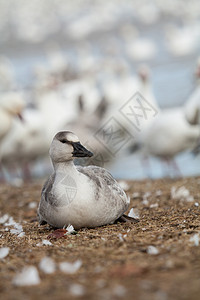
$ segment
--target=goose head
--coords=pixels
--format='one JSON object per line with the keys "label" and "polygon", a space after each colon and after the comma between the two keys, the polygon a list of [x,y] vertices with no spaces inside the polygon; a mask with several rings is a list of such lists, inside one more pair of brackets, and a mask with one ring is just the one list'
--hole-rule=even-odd
{"label": "goose head", "polygon": [[148,66],[144,64],[142,65],[140,65],[138,69],[138,75],[141,81],[141,82],[145,84],[145,83],[149,82],[150,76],[150,70]]}
{"label": "goose head", "polygon": [[19,116],[21,120],[21,114],[23,110],[25,107],[25,102],[23,98],[20,93],[14,92],[9,92],[2,96],[0,100],[0,108],[4,110],[6,113],[12,117],[13,116]]}
{"label": "goose head", "polygon": [[93,156],[93,153],[86,149],[80,142],[78,137],[73,133],[69,131],[62,131],[57,133],[53,139],[50,149],[49,153],[51,158],[53,162],[57,163],[62,162],[66,162],[78,157],[89,157]]}

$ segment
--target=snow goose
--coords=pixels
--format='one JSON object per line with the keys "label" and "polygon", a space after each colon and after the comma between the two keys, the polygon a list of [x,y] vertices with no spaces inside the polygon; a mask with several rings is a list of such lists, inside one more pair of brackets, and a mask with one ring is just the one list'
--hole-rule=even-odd
{"label": "snow goose", "polygon": [[70,131],[63,131],[56,134],[52,142],[50,149],[50,156],[53,163],[54,171],[45,184],[42,190],[41,200],[38,209],[39,222],[41,224],[46,222],[54,227],[61,228],[66,225],[71,224],[76,229],[84,227],[95,227],[113,223],[122,216],[128,208],[130,200],[117,182],[106,169],[94,166],[82,167],[76,167],[73,162],[74,157],[91,157],[93,154],[81,145],[78,137]]}

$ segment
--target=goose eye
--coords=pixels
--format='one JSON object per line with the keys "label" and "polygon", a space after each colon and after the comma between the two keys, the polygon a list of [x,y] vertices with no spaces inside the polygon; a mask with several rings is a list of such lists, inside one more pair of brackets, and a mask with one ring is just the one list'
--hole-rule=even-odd
{"label": "goose eye", "polygon": [[63,142],[61,143],[66,143],[68,142],[64,139],[59,141]]}

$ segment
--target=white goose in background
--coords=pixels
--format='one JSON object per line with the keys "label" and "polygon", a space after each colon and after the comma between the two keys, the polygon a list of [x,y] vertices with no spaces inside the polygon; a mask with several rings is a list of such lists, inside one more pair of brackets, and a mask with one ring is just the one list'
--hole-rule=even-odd
{"label": "white goose in background", "polygon": [[[103,125],[112,117],[116,118],[120,124],[120,126],[114,129],[121,131],[121,124],[127,132],[133,137],[122,150],[129,148],[133,149],[137,148],[137,145],[140,144],[140,140],[143,140],[142,134],[155,118],[151,117],[144,119],[142,115],[140,121],[140,131],[138,132],[135,128],[132,123],[128,121],[126,117],[120,113],[120,109],[137,93],[135,92],[139,92],[142,96],[154,110],[156,114],[160,111],[156,100],[153,93],[149,68],[145,65],[141,65],[138,70],[138,74],[136,78],[134,77],[128,77],[125,85],[121,84],[120,80],[117,87],[118,95],[119,98],[116,98],[116,104],[113,100],[112,106],[111,104],[102,122]],[[117,155],[123,155],[123,151],[119,151]],[[136,111],[136,113],[141,114],[141,110]],[[131,101],[129,105],[133,105]],[[142,103],[143,106],[147,104]],[[125,136],[127,134],[125,131]],[[129,92],[129,95],[126,93]]]}
{"label": "white goose in background", "polygon": [[189,98],[186,103],[184,107],[185,114],[187,121],[191,124],[199,124],[200,126],[200,59],[198,59],[196,72],[195,73],[197,81],[197,86],[195,90]]}
{"label": "white goose in background", "polygon": [[14,121],[13,127],[2,142],[1,153],[1,158],[4,165],[8,167],[13,165],[17,165],[22,167],[24,163],[28,163],[33,161],[48,154],[48,149],[50,142],[46,133],[46,128],[43,117],[37,110],[31,109],[24,109],[23,116],[24,121],[25,122],[21,123],[17,120]]}
{"label": "white goose in background", "polygon": [[19,116],[21,119],[21,114],[25,106],[25,103],[21,94],[16,92],[9,92],[0,95],[0,120],[1,124],[0,129],[0,142],[6,135],[10,130],[12,126],[12,121],[15,116]]}
{"label": "white goose in background", "polygon": [[168,163],[170,168],[170,164],[176,172],[180,177],[181,173],[176,163],[173,159],[176,155],[180,153],[188,150],[192,150],[198,144],[200,137],[200,129],[199,125],[190,125],[186,119],[184,111],[182,107],[178,107],[170,109],[165,109],[160,111],[148,128],[147,127],[142,136],[141,143],[143,147],[143,153],[145,157],[148,155],[155,156],[164,160]]}
{"label": "white goose in background", "polygon": [[157,110],[159,110],[159,106],[154,94],[151,80],[151,71],[148,65],[144,64],[143,64],[139,66],[138,71],[139,83],[138,90],[147,101]]}
{"label": "white goose in background", "polygon": [[148,153],[148,154],[162,158],[172,158],[179,153],[186,150],[191,149],[196,145],[200,136],[200,130],[199,126],[189,124],[186,119],[182,108],[164,109],[155,119],[145,132],[143,138],[143,144]]}
{"label": "white goose in background", "polygon": [[180,176],[180,171],[173,158],[178,154],[185,151],[190,150],[197,146],[200,138],[200,128],[198,124],[195,120],[198,110],[196,109],[200,103],[198,96],[199,93],[198,88],[194,94],[188,102],[187,102],[185,107],[175,107],[167,109],[159,110],[158,108],[158,113],[143,129],[139,135],[139,144],[142,146],[143,150],[141,153],[146,165],[147,161],[148,155],[158,157],[165,160],[170,167],[171,164],[173,168]]}
{"label": "white goose in background", "polygon": [[133,92],[137,91],[138,84],[138,79],[137,77],[132,75],[133,74],[123,74],[122,76],[116,77],[113,73],[113,76],[109,76],[106,80],[102,82],[102,93],[106,98],[110,104],[111,108],[111,112],[113,109],[117,111],[123,104],[123,102],[127,101],[130,96]]}
{"label": "white goose in background", "polygon": [[130,42],[131,41],[129,41],[126,46],[126,51],[131,60],[136,61],[144,61],[153,59],[157,53],[157,49],[156,45],[151,39],[145,38],[140,38],[140,37]]}
{"label": "white goose in background", "polygon": [[0,166],[1,168],[2,154],[2,144],[11,130],[12,130],[14,118],[17,116],[22,119],[21,114],[25,106],[25,103],[23,99],[22,95],[16,92],[8,92],[10,93],[1,94],[0,97]]}
{"label": "white goose in background", "polygon": [[[154,95],[153,90],[151,79],[151,72],[148,66],[146,65],[141,65],[138,70],[139,83],[138,90],[139,92],[144,98],[148,103],[148,104],[152,106],[152,109],[155,113],[153,115],[155,114],[156,115],[160,112],[160,108],[156,99]],[[136,139],[138,143],[142,137],[143,133],[151,124],[154,120],[154,117],[152,116],[148,118],[143,122],[141,122],[140,131],[135,133],[135,139]]]}
{"label": "white goose in background", "polygon": [[20,176],[20,180],[30,180],[32,176],[32,163],[35,163],[38,159],[42,158],[47,157],[49,145],[51,141],[48,137],[46,129],[46,125],[42,114],[38,110],[26,108],[23,112],[23,118],[24,122],[19,122],[17,119],[13,121],[13,125],[11,129],[2,142],[0,155],[2,164],[6,171],[8,181],[13,182]]}
{"label": "white goose in background", "polygon": [[71,110],[69,112],[67,105],[64,104],[59,95],[58,92],[54,91],[46,91],[46,92],[39,94],[36,98],[36,106],[38,110],[42,115],[44,120],[46,130],[47,138],[51,140],[55,133],[59,131],[59,130],[63,130],[66,123],[66,122],[71,120],[70,114]]}
{"label": "white goose in background", "polygon": [[169,24],[166,28],[166,44],[169,51],[171,53],[175,56],[183,56],[188,55],[194,52],[198,46],[200,34],[199,33],[199,25],[196,25],[196,24],[192,26],[190,25],[182,27],[182,28],[177,26],[173,24]]}
{"label": "white goose in background", "polygon": [[69,81],[63,84],[60,88],[60,95],[63,99],[63,101],[66,107],[66,111],[69,111],[69,115],[66,119],[70,121],[75,118],[78,118],[79,116],[77,112],[77,100],[81,94],[83,96],[84,100],[84,104],[89,114],[93,113],[95,111],[101,100],[101,96],[100,91],[94,78],[91,78],[86,76],[84,79],[78,79]]}

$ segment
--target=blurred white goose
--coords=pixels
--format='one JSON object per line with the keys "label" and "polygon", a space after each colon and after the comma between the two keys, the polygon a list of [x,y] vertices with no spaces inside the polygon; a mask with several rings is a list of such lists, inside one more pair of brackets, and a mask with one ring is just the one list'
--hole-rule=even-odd
{"label": "blurred white goose", "polygon": [[157,49],[156,45],[153,41],[153,40],[145,38],[138,38],[136,39],[130,43],[130,41],[127,43],[126,48],[127,53],[130,58],[135,61],[141,61],[153,59],[157,53]]}
{"label": "blurred white goose", "polygon": [[187,122],[184,112],[182,108],[174,108],[172,109],[166,109],[162,111],[156,116],[154,120],[146,130],[143,135],[143,144],[145,153],[154,156],[164,159],[169,163],[174,162],[172,161],[173,157],[181,152],[192,149],[196,146],[199,140],[200,136],[200,127],[197,125],[192,125]]}
{"label": "blurred white goose", "polygon": [[44,185],[38,210],[39,222],[41,224],[46,222],[54,227],[61,228],[66,225],[71,224],[77,229],[84,227],[95,227],[112,223],[121,217],[128,208],[130,200],[115,180],[107,170],[96,166],[82,167],[76,167],[73,162],[74,157],[91,157],[93,154],[82,146],[77,136],[71,132],[67,131],[63,131],[56,134],[52,142],[50,149],[50,155],[54,168],[54,172]]}
{"label": "blurred white goose", "polygon": [[199,33],[199,29],[198,25],[191,26],[187,26],[180,28],[172,24],[169,24],[166,29],[166,41],[167,47],[170,52],[171,53],[176,56],[181,56],[188,55],[192,53],[196,50],[196,48],[198,45]]}
{"label": "blurred white goose", "polygon": [[1,155],[2,163],[6,166],[11,165],[15,162],[21,166],[26,162],[31,162],[36,159],[43,156],[48,154],[48,148],[51,141],[49,140],[45,130],[46,128],[44,122],[43,117],[38,111],[31,109],[26,109],[23,113],[24,122],[22,124],[17,120],[15,120],[12,128],[3,141],[1,147]]}
{"label": "blurred white goose", "polygon": [[[118,104],[117,109],[115,107],[115,102],[110,108],[106,116],[107,120],[109,119],[108,116],[115,116],[119,122],[128,132],[132,134],[133,137],[127,145],[129,147],[133,150],[137,148],[137,146],[143,139],[143,134],[146,129],[150,126],[151,122],[153,122],[154,118],[153,116],[157,114],[160,110],[152,89],[151,76],[149,67],[144,64],[139,66],[137,76],[132,82],[131,86],[131,80],[128,81],[127,87],[129,86],[129,96],[124,99],[125,95],[124,91],[128,90],[123,88],[119,85],[118,89],[122,88],[121,92],[123,92],[124,96],[121,96],[121,100]],[[140,115],[138,119],[140,131],[136,130],[131,122],[127,120],[126,116],[118,113],[123,105],[130,108],[125,111],[131,114],[130,107],[137,106],[139,107],[134,109],[134,113]],[[139,105],[141,105],[150,109],[150,112],[146,118],[142,115],[142,111]],[[142,97],[136,95],[137,91]],[[135,122],[134,115],[132,121]],[[130,102],[132,98],[134,102]],[[117,129],[121,130],[121,126]],[[128,106],[128,101],[130,101]]]}
{"label": "blurred white goose", "polygon": [[23,111],[23,117],[24,123],[17,120],[18,119],[13,120],[13,125],[11,129],[2,141],[0,154],[1,162],[3,166],[6,171],[7,176],[7,180],[10,182],[15,181],[16,177],[20,177],[20,181],[23,177],[23,179],[27,181],[31,179],[32,175],[32,163],[35,163],[39,159],[43,158],[48,156],[48,150],[51,140],[48,140],[48,136],[46,132],[46,126],[42,114],[38,111],[34,109],[28,109],[28,108]]}
{"label": "blurred white goose", "polygon": [[46,92],[38,94],[37,98],[36,99],[36,106],[39,112],[42,114],[43,118],[45,124],[47,137],[51,140],[55,133],[59,131],[59,130],[63,130],[66,123],[66,122],[72,120],[70,119],[70,115],[71,109],[69,112],[67,105],[66,105],[61,101],[61,97],[59,95],[56,91],[46,91]]}
{"label": "blurred white goose", "polygon": [[197,107],[200,107],[200,91],[198,87],[194,94],[187,103],[185,107],[175,107],[173,108],[160,110],[156,105],[156,102],[152,102],[158,111],[157,115],[145,126],[139,135],[140,136],[139,141],[143,145],[144,153],[150,155],[159,157],[168,161],[168,163],[173,163],[174,166],[175,164],[172,159],[172,158],[181,152],[188,150],[191,150],[197,145],[200,138],[200,128],[197,124],[199,123],[195,119],[198,111]]}
{"label": "blurred white goose", "polygon": [[200,86],[198,86],[194,92],[185,105],[184,110],[185,110],[185,114],[186,118],[189,123],[194,125],[195,124],[200,124]]}
{"label": "blurred white goose", "polygon": [[16,92],[8,92],[10,93],[1,94],[0,97],[0,120],[1,124],[0,129],[0,141],[4,138],[11,128],[13,119],[15,116],[19,116],[21,119],[21,113],[25,106],[25,103],[22,97],[22,95]]}
{"label": "blurred white goose", "polygon": [[195,90],[190,97],[186,103],[184,107],[185,114],[186,118],[189,123],[194,125],[196,124],[200,124],[200,59],[199,59],[197,64],[197,68],[195,73],[197,81],[197,86]]}

